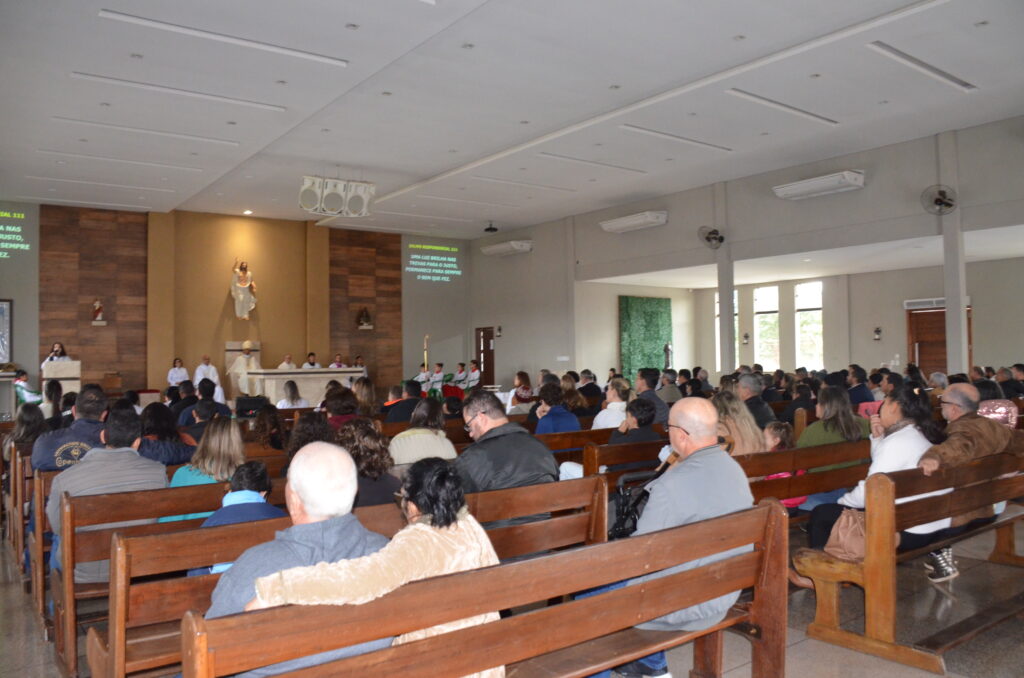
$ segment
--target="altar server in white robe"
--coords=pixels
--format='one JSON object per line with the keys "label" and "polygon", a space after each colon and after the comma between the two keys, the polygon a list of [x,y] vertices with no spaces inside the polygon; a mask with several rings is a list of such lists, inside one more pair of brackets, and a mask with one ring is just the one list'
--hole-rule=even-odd
{"label": "altar server in white robe", "polygon": [[261,395],[259,385],[255,380],[250,378],[248,374],[249,370],[259,370],[260,366],[256,356],[252,354],[252,342],[247,340],[242,343],[242,354],[236,357],[228,371],[235,394],[242,394],[252,396]]}
{"label": "altar server in white robe", "polygon": [[481,376],[478,362],[475,360],[471,360],[469,375],[466,387],[467,391],[477,386],[480,382]]}
{"label": "altar server in white robe", "polygon": [[211,362],[210,355],[203,355],[200,364],[195,368],[193,383],[198,384],[204,378],[212,380],[216,386],[214,398],[215,401],[223,404],[226,402],[223,389],[221,385],[217,368]]}

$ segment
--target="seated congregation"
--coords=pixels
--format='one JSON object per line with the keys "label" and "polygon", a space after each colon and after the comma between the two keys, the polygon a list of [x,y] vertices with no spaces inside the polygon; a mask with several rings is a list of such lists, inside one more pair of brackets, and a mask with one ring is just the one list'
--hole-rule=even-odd
{"label": "seated congregation", "polygon": [[[767,373],[745,365],[712,388],[706,369],[643,369],[628,377],[612,369],[603,387],[590,369],[558,376],[543,369],[535,384],[521,371],[508,393],[492,394],[461,364],[457,391],[445,391],[442,363],[378,397],[369,376],[330,385],[314,408],[292,388],[277,406],[267,402],[252,420],[234,419],[209,378],[178,380],[162,401],[139,409],[130,396],[113,398],[92,383],[71,395],[47,384],[46,405],[25,401],[4,441],[6,539],[22,559],[40,621],[54,637],[60,666],[70,676],[80,671],[76,635],[96,621],[78,610],[78,600],[109,600],[109,630],[88,629],[88,662],[92,675],[273,675],[315,666],[338,676],[401,670],[434,675],[669,675],[665,651],[693,640],[695,676],[722,675],[722,633],[729,628],[751,640],[754,676],[784,675],[787,589],[813,588],[818,601],[812,637],[941,673],[952,630],[911,647],[895,641],[896,563],[922,557],[926,579],[940,585],[959,576],[954,544],[986,530],[997,532],[993,561],[1024,566],[1013,537],[1018,511],[1006,503],[1024,495],[1023,365],[962,375],[849,367],[835,372]],[[839,628],[839,584],[862,587],[870,611],[863,634]],[[966,630],[970,635],[1024,611],[1019,595]]]}

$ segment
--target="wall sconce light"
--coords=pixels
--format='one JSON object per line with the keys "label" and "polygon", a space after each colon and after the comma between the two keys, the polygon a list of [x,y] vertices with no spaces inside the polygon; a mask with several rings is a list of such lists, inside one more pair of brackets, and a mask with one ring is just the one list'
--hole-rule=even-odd
{"label": "wall sconce light", "polygon": [[495,333],[495,337],[501,337],[502,335],[502,328],[499,324],[496,329]]}
{"label": "wall sconce light", "polygon": [[749,333],[744,333],[742,337],[742,344],[744,345],[748,345],[749,343],[750,337]]}
{"label": "wall sconce light", "polygon": [[876,327],[874,330],[873,334],[873,338],[876,342],[881,340],[882,330],[880,327]]}

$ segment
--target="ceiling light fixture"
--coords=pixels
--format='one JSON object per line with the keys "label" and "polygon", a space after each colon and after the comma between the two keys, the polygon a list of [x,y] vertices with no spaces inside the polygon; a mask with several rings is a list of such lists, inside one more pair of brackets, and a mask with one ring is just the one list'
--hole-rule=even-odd
{"label": "ceiling light fixture", "polygon": [[249,209],[247,209],[243,211],[243,215],[244,215],[248,216],[253,214],[253,211]]}
{"label": "ceiling light fixture", "polygon": [[599,222],[600,227],[607,232],[614,233],[622,233],[663,225],[667,223],[668,215],[668,211],[646,211],[614,219]]}
{"label": "ceiling light fixture", "polygon": [[864,187],[865,175],[862,170],[848,170],[773,187],[772,190],[777,197],[789,200],[799,200],[836,193],[857,190]]}
{"label": "ceiling light fixture", "polygon": [[361,27],[360,26],[359,24],[351,23],[347,23],[346,25],[345,23],[345,28],[351,30],[357,30]]}
{"label": "ceiling light fixture", "polygon": [[392,96],[393,93],[390,91],[382,91],[381,94],[383,96]]}
{"label": "ceiling light fixture", "polygon": [[473,43],[467,43],[469,42],[461,44],[462,49],[472,50],[475,46]]}

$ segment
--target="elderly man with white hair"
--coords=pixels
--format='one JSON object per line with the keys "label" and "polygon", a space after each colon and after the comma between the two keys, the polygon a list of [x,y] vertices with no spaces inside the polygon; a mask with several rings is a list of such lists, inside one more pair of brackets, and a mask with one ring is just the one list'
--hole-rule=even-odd
{"label": "elderly man with white hair", "polygon": [[763,381],[753,374],[744,374],[739,378],[737,391],[739,396],[745,403],[755,420],[759,428],[764,429],[769,423],[778,420],[770,407],[761,396],[764,386]]}
{"label": "elderly man with white hair", "polygon": [[[206,614],[207,619],[243,612],[247,602],[256,596],[255,582],[259,578],[290,568],[361,557],[377,552],[388,543],[387,538],[365,529],[351,513],[357,490],[357,470],[351,457],[344,449],[332,444],[317,441],[298,450],[289,466],[285,496],[292,527],[276,533],[274,540],[251,548],[244,552],[222,576],[212,595],[212,604]],[[390,646],[391,638],[375,641],[278,664],[244,674],[248,676],[268,676]]]}

